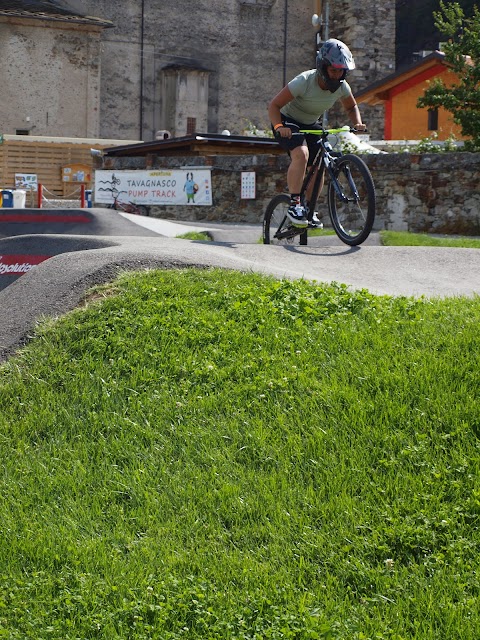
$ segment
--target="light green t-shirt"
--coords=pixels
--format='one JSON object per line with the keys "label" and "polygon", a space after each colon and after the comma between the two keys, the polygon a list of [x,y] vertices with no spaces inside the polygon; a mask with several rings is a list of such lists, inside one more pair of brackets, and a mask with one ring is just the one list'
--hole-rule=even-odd
{"label": "light green t-shirt", "polygon": [[301,73],[288,83],[288,87],[294,97],[294,99],[281,108],[281,112],[304,124],[314,124],[323,112],[331,108],[337,100],[351,95],[351,89],[349,85],[346,81],[342,82],[340,88],[333,93],[328,90],[323,90],[318,86],[316,70],[314,69]]}

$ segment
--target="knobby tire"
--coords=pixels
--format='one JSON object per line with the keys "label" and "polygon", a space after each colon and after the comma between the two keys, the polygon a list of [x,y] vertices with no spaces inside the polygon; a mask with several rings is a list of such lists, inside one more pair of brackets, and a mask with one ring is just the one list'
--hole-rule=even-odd
{"label": "knobby tire", "polygon": [[[375,187],[369,169],[362,159],[352,154],[345,154],[335,161],[334,174],[348,202],[338,196],[332,181],[329,182],[328,191],[328,203],[329,213],[333,228],[341,241],[351,246],[359,245],[366,240],[372,229],[375,217],[376,203]],[[356,196],[352,188],[354,183],[359,197]],[[350,171],[351,179],[347,178]]]}
{"label": "knobby tire", "polygon": [[[285,245],[292,244],[298,237],[300,244],[306,244],[306,238],[307,234],[305,230],[300,231],[293,228],[286,215],[286,211],[290,204],[290,196],[286,194],[278,194],[268,203],[263,220],[263,244],[276,244]],[[285,237],[278,238],[274,236],[278,233]]]}

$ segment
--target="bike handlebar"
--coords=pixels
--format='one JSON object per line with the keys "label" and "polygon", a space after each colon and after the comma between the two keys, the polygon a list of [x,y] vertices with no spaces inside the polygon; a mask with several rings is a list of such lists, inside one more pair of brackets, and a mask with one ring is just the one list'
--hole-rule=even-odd
{"label": "bike handlebar", "polygon": [[356,133],[365,133],[367,129],[360,131],[352,127],[347,125],[339,128],[325,129],[318,129],[314,130],[306,129],[300,129],[298,133],[292,135],[307,134],[314,134],[320,136],[333,134],[333,135],[341,133],[349,132]]}

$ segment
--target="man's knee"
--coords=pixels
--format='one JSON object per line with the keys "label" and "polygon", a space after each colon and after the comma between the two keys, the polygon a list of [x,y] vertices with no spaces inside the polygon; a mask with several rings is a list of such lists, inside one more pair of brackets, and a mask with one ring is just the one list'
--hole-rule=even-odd
{"label": "man's knee", "polygon": [[308,148],[305,146],[300,146],[290,151],[291,160],[299,163],[303,163],[306,165],[309,155]]}

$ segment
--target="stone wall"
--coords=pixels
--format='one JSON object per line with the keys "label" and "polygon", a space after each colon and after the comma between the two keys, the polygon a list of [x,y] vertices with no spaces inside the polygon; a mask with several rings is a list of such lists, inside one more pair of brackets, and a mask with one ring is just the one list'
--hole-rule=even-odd
{"label": "stone wall", "polygon": [[[375,229],[405,230],[416,232],[480,235],[480,194],[478,190],[478,177],[480,170],[480,153],[449,153],[416,155],[408,153],[363,156],[373,175],[377,193],[377,213]],[[240,222],[259,223],[270,198],[286,189],[286,172],[289,159],[285,156],[258,155],[254,156],[220,156],[200,158],[155,158],[148,168],[176,168],[188,166],[211,168],[212,174],[213,206],[176,206],[152,207],[151,215],[172,220]],[[112,158],[104,158],[104,169],[146,169],[145,158]],[[253,200],[240,200],[241,171],[256,171],[256,187],[257,198]],[[324,189],[317,206],[325,225],[329,223]]]}
{"label": "stone wall", "polygon": [[[157,130],[170,129],[163,115],[162,73],[171,66],[208,73],[208,132],[216,133],[228,128],[233,134],[241,134],[250,122],[259,128],[268,127],[267,102],[295,75],[314,66],[316,33],[311,23],[315,3],[298,0],[178,0],[174,3],[132,0],[76,0],[76,6],[87,14],[111,20],[116,27],[103,31],[101,137],[152,140]],[[395,0],[374,0],[337,0],[330,3],[329,37],[342,38],[351,47],[358,67],[349,78],[354,92],[392,72],[395,64]],[[383,138],[383,108],[361,107],[372,136],[377,139]],[[332,113],[332,122],[337,119],[345,125],[345,115]],[[172,131],[173,136],[184,135],[184,130]]]}
{"label": "stone wall", "polygon": [[[334,37],[345,41],[351,49],[356,63],[356,69],[349,75],[348,79],[354,93],[394,72],[395,68],[396,12],[396,1],[387,1],[365,0],[361,2],[354,0],[336,0],[330,3],[331,9],[330,37]],[[362,104],[360,108],[364,120],[373,139],[384,139],[384,105],[374,107]],[[330,117],[333,126],[345,124],[340,110],[337,106]]]}
{"label": "stone wall", "polygon": [[[28,130],[32,134],[151,141],[159,130],[171,130],[173,137],[183,136],[189,129],[217,133],[227,129],[234,134],[241,134],[252,125],[261,130],[268,126],[267,103],[295,75],[314,66],[317,36],[311,22],[314,2],[302,0],[179,0],[172,2],[145,0],[63,0],[80,13],[112,21],[114,28],[86,27],[67,21],[2,18],[0,25],[0,70],[2,78],[2,133],[13,134],[18,130]],[[349,77],[354,93],[393,70],[395,59],[395,0],[336,1],[331,3],[328,36],[343,39],[352,50],[358,67]],[[383,138],[383,108],[361,105],[372,138]],[[345,124],[346,115],[339,109],[331,113],[331,124]],[[178,86],[172,88],[165,78],[173,69],[179,71]],[[183,79],[187,88],[183,97]]]}
{"label": "stone wall", "polygon": [[480,193],[478,189],[478,178],[480,171],[480,153],[461,153],[415,154],[406,153],[381,155],[373,155],[365,157],[374,178],[377,188],[378,223],[380,228],[433,233],[480,235]]}
{"label": "stone wall", "polygon": [[[164,95],[160,89],[164,70],[173,67],[206,72],[209,76],[208,113],[208,132],[216,133],[226,129],[240,135],[250,122],[262,129],[268,124],[267,103],[284,85],[284,77],[289,80],[302,71],[313,66],[315,32],[311,24],[312,5],[304,0],[288,0],[288,7],[281,0],[208,0],[164,2],[145,0],[142,20],[142,3],[138,0],[78,0],[85,14],[98,16],[113,21],[115,28],[104,31],[102,63],[102,137],[153,140],[157,130],[169,129],[162,115]],[[173,136],[185,135],[181,129],[171,131]]]}
{"label": "stone wall", "polygon": [[18,131],[25,131],[34,136],[52,136],[98,138],[100,130],[100,80],[101,28],[41,20],[15,20],[11,18],[0,21],[0,67],[2,106],[1,134],[14,134]]}

